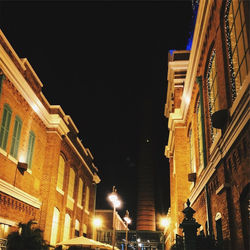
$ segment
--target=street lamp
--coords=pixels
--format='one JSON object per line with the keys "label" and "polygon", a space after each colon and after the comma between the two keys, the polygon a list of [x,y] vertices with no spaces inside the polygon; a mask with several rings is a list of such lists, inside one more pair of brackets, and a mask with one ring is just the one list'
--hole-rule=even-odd
{"label": "street lamp", "polygon": [[170,218],[162,218],[160,222],[161,225],[164,229],[170,225]]}
{"label": "street lamp", "polygon": [[121,203],[119,199],[118,200],[117,191],[115,188],[115,186],[113,186],[113,188],[112,193],[108,196],[110,197],[108,197],[111,202],[113,205],[113,223],[112,240],[112,249],[114,250],[115,242],[115,218],[116,208],[120,206]]}
{"label": "street lamp", "polygon": [[128,230],[128,224],[132,223],[131,222],[131,219],[129,217],[129,213],[127,209],[126,212],[126,213],[124,218],[126,226],[126,239],[125,246],[125,250],[127,250],[128,240],[128,232],[129,228]]}

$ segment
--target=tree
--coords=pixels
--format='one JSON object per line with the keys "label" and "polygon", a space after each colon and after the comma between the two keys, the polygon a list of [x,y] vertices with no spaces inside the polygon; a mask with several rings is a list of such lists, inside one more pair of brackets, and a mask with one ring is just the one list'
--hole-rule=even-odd
{"label": "tree", "polygon": [[42,233],[42,231],[38,228],[34,228],[31,226],[37,223],[31,220],[26,224],[24,223],[18,223],[19,230],[15,232],[10,233],[7,238],[7,250],[47,250],[48,246],[43,238]]}

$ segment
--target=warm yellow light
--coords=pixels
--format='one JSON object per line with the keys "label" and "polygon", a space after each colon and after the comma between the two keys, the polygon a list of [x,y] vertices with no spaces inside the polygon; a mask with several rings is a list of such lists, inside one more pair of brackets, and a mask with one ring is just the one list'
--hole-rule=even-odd
{"label": "warm yellow light", "polygon": [[160,223],[162,227],[168,227],[170,224],[170,219],[168,218],[162,218]]}
{"label": "warm yellow light", "polygon": [[96,217],[96,218],[93,219],[93,225],[96,227],[100,227],[102,224],[102,220],[101,219]]}

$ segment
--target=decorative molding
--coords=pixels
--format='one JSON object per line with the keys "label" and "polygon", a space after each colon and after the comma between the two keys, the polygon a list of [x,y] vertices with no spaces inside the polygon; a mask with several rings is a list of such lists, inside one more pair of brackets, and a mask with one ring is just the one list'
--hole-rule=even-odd
{"label": "decorative molding", "polygon": [[0,191],[15,198],[32,206],[36,208],[40,209],[42,202],[37,198],[33,196],[10,184],[6,182],[1,179],[0,180]]}

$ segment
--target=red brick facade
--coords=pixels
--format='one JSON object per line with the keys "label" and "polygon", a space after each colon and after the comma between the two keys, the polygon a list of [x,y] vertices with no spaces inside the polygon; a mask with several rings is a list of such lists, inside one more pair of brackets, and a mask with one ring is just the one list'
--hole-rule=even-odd
{"label": "red brick facade", "polygon": [[[171,208],[168,215],[171,220],[170,226],[164,230],[167,238],[166,245],[168,250],[175,242],[177,234],[182,235],[182,230],[178,227],[184,217],[182,213],[186,200],[190,199],[192,208],[197,211],[194,216],[196,220],[202,226],[197,232],[203,231],[205,235],[223,241],[224,249],[249,249],[248,240],[249,228],[247,214],[247,209],[249,202],[249,102],[250,66],[249,31],[249,1],[220,1],[207,0],[199,1],[199,5],[194,34],[192,49],[189,57],[182,61],[174,59],[177,52],[185,55],[186,51],[174,51],[169,61],[168,74],[168,90],[165,114],[169,121],[169,128],[170,132],[169,139],[165,154],[169,158],[170,166],[170,176]],[[180,91],[180,82],[174,75],[180,71],[186,71],[186,77],[183,82],[183,92]],[[212,70],[214,73],[214,84],[210,89]],[[237,39],[233,40],[234,33],[230,33],[235,26]],[[194,179],[189,179],[189,173],[193,173]],[[228,15],[232,24],[227,22]],[[235,14],[230,16],[230,11]],[[181,93],[181,103],[179,103]],[[203,146],[203,151],[199,150]]]}
{"label": "red brick facade", "polygon": [[[0,231],[0,237],[7,237],[7,231],[11,230],[20,222],[26,222],[32,219],[36,220],[39,226],[44,232],[44,238],[50,243],[54,207],[59,211],[58,231],[56,241],[63,241],[65,216],[67,213],[70,217],[70,226],[69,237],[75,237],[75,229],[79,235],[86,234],[88,238],[92,236],[92,219],[94,215],[96,186],[100,180],[97,174],[98,170],[93,163],[93,157],[90,151],[84,147],[77,136],[78,130],[69,116],[64,114],[60,106],[50,105],[41,92],[42,84],[27,60],[19,58],[0,30],[0,122],[1,129],[0,138],[4,127],[3,120],[4,107],[8,106],[12,110],[8,129],[6,146],[0,147],[0,224],[9,230]],[[19,162],[26,162],[27,152],[30,145],[30,130],[35,135],[32,162],[27,171],[21,173],[17,167]],[[15,130],[15,119],[18,115],[22,123],[17,154],[13,156],[11,152]],[[65,159],[63,182],[63,187],[61,191],[57,189],[59,162],[60,155]],[[69,198],[68,194],[69,186],[69,177],[70,167],[75,173],[73,192],[73,197]],[[79,181],[80,177],[83,183],[82,196],[82,203],[78,204]],[[87,188],[89,193],[89,207],[85,205]],[[68,205],[70,199],[72,206]]]}

